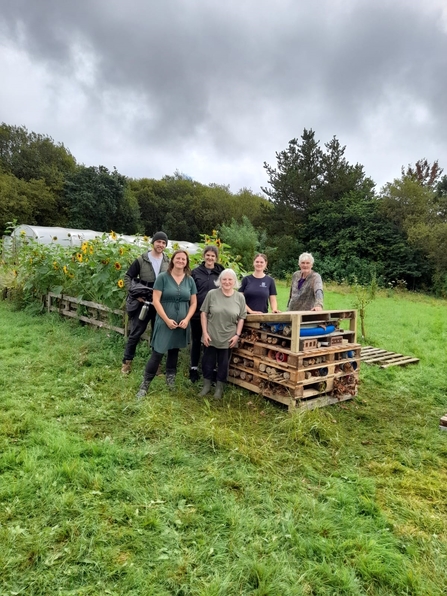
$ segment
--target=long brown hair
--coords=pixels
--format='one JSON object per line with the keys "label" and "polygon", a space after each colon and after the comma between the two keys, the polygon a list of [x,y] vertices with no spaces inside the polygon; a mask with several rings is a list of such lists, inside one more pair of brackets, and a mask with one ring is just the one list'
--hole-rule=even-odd
{"label": "long brown hair", "polygon": [[178,249],[172,254],[169,265],[167,271],[169,273],[171,273],[174,267],[174,263],[173,262],[174,258],[177,254],[182,253],[186,255],[187,263],[185,267],[184,266],[184,271],[185,275],[190,276],[191,274],[190,264],[189,259],[189,255],[187,251],[182,249]]}

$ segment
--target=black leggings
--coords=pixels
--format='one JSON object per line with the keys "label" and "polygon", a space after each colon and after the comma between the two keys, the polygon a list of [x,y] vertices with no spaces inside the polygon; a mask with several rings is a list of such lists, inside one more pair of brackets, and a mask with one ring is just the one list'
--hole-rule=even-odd
{"label": "black leggings", "polygon": [[217,381],[222,382],[226,382],[228,375],[229,363],[231,351],[229,348],[219,349],[212,346],[205,347],[202,360],[202,369],[204,378],[213,381],[213,374],[217,362]]}
{"label": "black leggings", "polygon": [[[151,356],[145,367],[145,376],[155,375],[162,360],[164,354],[152,350]],[[166,372],[174,372],[177,370],[177,366],[179,351],[178,347],[167,351]]]}
{"label": "black leggings", "polygon": [[202,329],[200,319],[195,319],[193,318],[190,320],[191,338],[190,366],[191,367],[198,367],[200,358],[202,344],[201,343],[202,333]]}

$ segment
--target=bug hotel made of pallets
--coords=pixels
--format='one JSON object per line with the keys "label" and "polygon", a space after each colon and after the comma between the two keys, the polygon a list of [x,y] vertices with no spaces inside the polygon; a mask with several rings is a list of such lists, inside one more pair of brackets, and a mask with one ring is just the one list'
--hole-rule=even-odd
{"label": "bug hotel made of pallets", "polygon": [[247,316],[238,347],[232,351],[228,378],[230,382],[288,406],[289,410],[300,409],[312,409],[345,401],[357,395],[360,364],[361,346],[356,343],[356,310],[325,310],[320,312],[300,311]]}

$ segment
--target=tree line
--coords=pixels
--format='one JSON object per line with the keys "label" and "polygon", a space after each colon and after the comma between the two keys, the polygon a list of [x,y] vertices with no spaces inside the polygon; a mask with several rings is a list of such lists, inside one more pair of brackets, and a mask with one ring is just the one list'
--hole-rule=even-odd
{"label": "tree line", "polygon": [[268,254],[271,274],[284,278],[297,268],[297,256],[305,250],[314,253],[317,271],[327,280],[367,283],[373,277],[383,284],[405,283],[411,289],[431,290],[447,295],[447,180],[437,161],[432,164],[423,159],[401,170],[401,175],[378,191],[362,165],[348,163],[344,148],[335,136],[323,146],[316,138],[314,131],[305,129],[300,138],[292,139],[284,150],[276,152],[276,165],[264,164],[266,175],[265,197],[245,188],[233,194],[227,186],[214,184],[205,185],[178,172],[158,180],[149,178],[133,179],[106,167],[80,165],[67,148],[45,135],[29,132],[26,127],[0,125],[0,229],[12,221],[33,225],[58,226],[148,235],[162,228],[171,238],[198,242],[202,234],[217,229],[223,241],[231,245],[233,251],[241,255],[245,267],[250,270],[252,255],[257,249]]}

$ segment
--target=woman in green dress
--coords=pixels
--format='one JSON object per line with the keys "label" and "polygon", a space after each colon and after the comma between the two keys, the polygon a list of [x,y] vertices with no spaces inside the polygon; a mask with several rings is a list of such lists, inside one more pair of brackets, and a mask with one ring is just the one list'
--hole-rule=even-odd
{"label": "woman in green dress", "polygon": [[166,382],[169,388],[174,386],[178,359],[179,349],[185,347],[189,344],[190,334],[189,322],[196,308],[197,300],[195,283],[191,276],[188,254],[183,250],[177,250],[172,255],[168,269],[165,273],[159,274],[153,288],[153,305],[157,312],[151,343],[152,353],[145,369],[143,381],[137,394],[138,399],[143,398],[147,393],[150,384],[156,373],[164,354],[167,353],[166,372]]}

